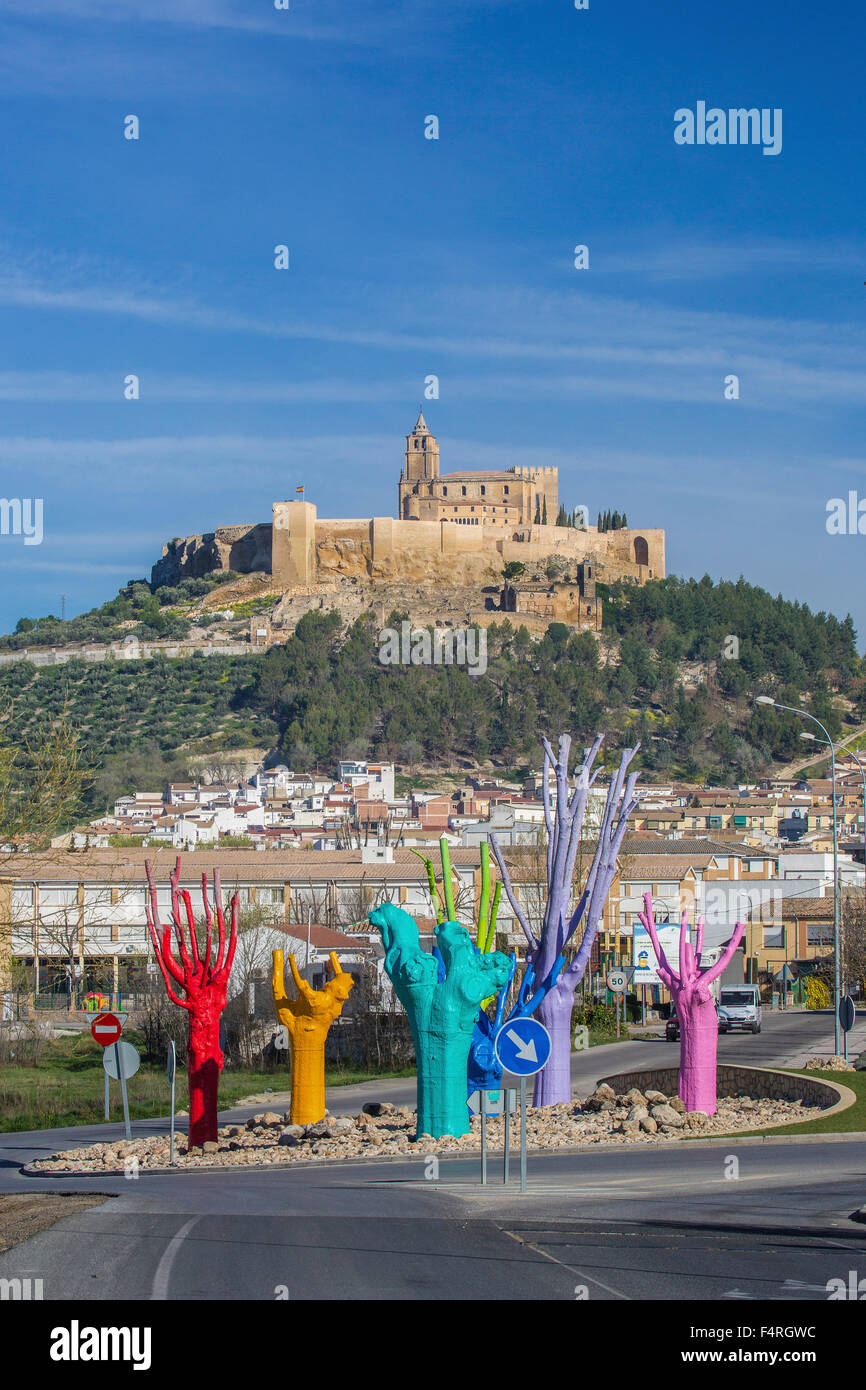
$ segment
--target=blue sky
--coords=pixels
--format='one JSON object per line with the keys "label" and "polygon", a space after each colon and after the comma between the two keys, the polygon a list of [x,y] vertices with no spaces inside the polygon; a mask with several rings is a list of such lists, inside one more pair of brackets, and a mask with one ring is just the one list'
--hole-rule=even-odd
{"label": "blue sky", "polygon": [[[565,504],[626,510],[631,523],[667,528],[669,572],[747,579],[840,616],[851,611],[866,647],[865,537],[826,534],[826,501],[855,489],[865,498],[866,376],[862,64],[866,19],[851,3],[702,6],[595,0],[582,12],[569,0],[292,0],[289,12],[266,0],[0,0],[0,316],[0,496],[44,498],[43,545],[0,536],[0,627],[7,631],[21,615],[84,611],[150,569],[167,537],[269,518],[271,503],[303,484],[323,516],[393,514],[405,432],[412,429],[427,374],[440,376],[440,400],[424,403],[446,470],[534,463],[558,466]],[[783,109],[783,151],[769,158],[756,146],[677,146],[673,112],[697,104]],[[140,375],[141,400],[123,400],[126,374]],[[291,269],[272,268],[277,243],[290,246]],[[589,245],[590,269],[574,270],[574,245]],[[724,400],[724,377],[739,375],[740,400]],[[140,140],[122,138],[127,114],[140,117]],[[423,138],[428,114],[440,118],[439,141]]]}

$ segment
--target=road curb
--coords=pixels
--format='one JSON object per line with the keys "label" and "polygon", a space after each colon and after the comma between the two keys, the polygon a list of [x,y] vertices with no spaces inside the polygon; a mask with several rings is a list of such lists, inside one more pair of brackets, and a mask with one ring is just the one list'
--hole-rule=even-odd
{"label": "road curb", "polygon": [[[536,1158],[588,1154],[614,1150],[618,1152],[641,1151],[648,1148],[677,1149],[688,1143],[689,1148],[711,1148],[781,1144],[866,1142],[866,1132],[855,1132],[814,1135],[755,1135],[745,1131],[741,1138],[735,1133],[715,1137],[673,1140],[649,1138],[637,1144],[604,1142],[586,1145],[551,1148],[527,1148],[528,1155]],[[432,1151],[441,1161],[480,1158],[480,1145],[476,1148],[454,1152],[437,1153],[433,1148],[418,1153],[339,1158],[304,1159],[280,1163],[261,1162],[239,1165],[199,1165],[195,1167],[140,1168],[140,1176],[167,1176],[210,1173],[220,1174],[271,1171],[281,1172],[315,1168],[407,1163],[425,1160]],[[124,1167],[97,1172],[82,1172],[76,1169],[43,1171],[24,1164],[19,1170],[22,1175],[41,1179],[94,1178],[125,1177]],[[502,1154],[504,1150],[488,1147],[488,1159]]]}

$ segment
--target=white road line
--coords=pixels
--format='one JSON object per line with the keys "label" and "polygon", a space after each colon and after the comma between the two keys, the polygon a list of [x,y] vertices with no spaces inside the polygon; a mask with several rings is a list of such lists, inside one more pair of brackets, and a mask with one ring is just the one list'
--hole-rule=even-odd
{"label": "white road line", "polygon": [[186,1222],[170,1241],[158,1264],[154,1277],[151,1295],[151,1300],[166,1300],[168,1296],[168,1288],[172,1267],[177,1254],[186,1236],[202,1217],[198,1215]]}
{"label": "white road line", "polygon": [[627,1301],[631,1301],[630,1296],[623,1293],[595,1278],[586,1274],[572,1266],[550,1254],[539,1246],[523,1240],[519,1235],[502,1227],[503,1232],[522,1245],[572,1273],[581,1279],[596,1285],[617,1298]]}

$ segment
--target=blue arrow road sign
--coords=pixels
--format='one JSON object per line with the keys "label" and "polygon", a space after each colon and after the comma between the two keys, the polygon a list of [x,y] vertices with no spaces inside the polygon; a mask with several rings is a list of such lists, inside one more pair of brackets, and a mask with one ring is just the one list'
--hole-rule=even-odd
{"label": "blue arrow road sign", "polygon": [[542,1070],[549,1058],[551,1050],[551,1037],[545,1026],[532,1017],[518,1017],[504,1024],[496,1035],[495,1044],[496,1054],[505,1070],[517,1076],[530,1076]]}

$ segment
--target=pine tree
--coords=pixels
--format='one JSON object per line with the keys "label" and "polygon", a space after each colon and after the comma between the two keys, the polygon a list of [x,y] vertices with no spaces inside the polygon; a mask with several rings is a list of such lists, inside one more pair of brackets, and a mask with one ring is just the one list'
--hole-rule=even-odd
{"label": "pine tree", "polygon": [[545,495],[543,502],[542,524],[546,526],[548,522],[547,507],[547,500]]}
{"label": "pine tree", "polygon": [[603,530],[603,521],[601,512],[599,512],[597,516],[597,530],[602,533]]}
{"label": "pine tree", "polygon": [[623,529],[627,529],[628,525],[627,516],[623,512],[621,520],[621,525]]}
{"label": "pine tree", "polygon": [[534,524],[540,524],[540,508],[537,500],[534,520]]}
{"label": "pine tree", "polygon": [[560,503],[559,511],[556,520],[556,525],[562,527],[567,526],[570,524],[568,515],[565,510],[564,505]]}

